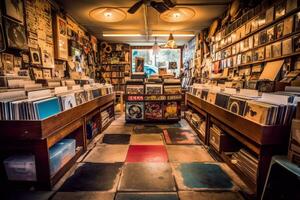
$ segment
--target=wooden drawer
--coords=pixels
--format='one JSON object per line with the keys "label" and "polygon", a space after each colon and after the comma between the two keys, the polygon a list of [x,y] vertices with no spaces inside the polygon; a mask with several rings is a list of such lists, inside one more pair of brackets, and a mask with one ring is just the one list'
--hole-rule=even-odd
{"label": "wooden drawer", "polygon": [[238,143],[236,142],[226,134],[222,133],[222,132],[220,133],[216,132],[211,126],[210,130],[209,141],[210,145],[211,145],[219,152],[232,152],[236,150],[237,148]]}

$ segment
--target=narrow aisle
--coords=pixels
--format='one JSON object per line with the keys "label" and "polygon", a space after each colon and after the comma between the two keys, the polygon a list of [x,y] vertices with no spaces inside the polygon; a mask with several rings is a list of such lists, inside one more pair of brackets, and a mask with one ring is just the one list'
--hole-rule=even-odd
{"label": "narrow aisle", "polygon": [[79,164],[74,173],[63,184],[53,198],[54,200],[63,199],[82,199],[121,200],[177,200],[226,199],[230,200],[237,199],[243,199],[239,191],[247,189],[243,183],[226,164],[218,162],[210,155],[205,147],[185,120],[181,120],[179,123],[167,125],[157,125],[125,124],[124,116],[121,116],[113,122],[109,128],[105,131],[103,136],[89,152]]}

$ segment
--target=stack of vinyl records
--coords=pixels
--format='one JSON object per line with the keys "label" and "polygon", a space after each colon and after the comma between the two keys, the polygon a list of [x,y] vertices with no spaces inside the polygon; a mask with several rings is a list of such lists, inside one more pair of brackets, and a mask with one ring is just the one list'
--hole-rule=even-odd
{"label": "stack of vinyl records", "polygon": [[232,156],[232,163],[236,165],[240,170],[243,173],[254,182],[256,182],[257,178],[258,163],[258,159],[256,158],[252,155],[246,150],[244,149],[242,149],[237,152],[235,152]]}
{"label": "stack of vinyl records", "polygon": [[102,126],[103,127],[108,124],[106,123],[109,123],[110,117],[109,112],[106,110],[105,110],[101,112]]}

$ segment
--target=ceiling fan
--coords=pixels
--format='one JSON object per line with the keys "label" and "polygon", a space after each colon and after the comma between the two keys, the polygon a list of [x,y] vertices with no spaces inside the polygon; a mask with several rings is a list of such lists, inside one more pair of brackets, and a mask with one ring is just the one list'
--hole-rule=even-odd
{"label": "ceiling fan", "polygon": [[152,0],[139,0],[139,1],[129,8],[127,12],[131,14],[134,14],[144,3],[146,6],[150,6],[157,10],[160,13],[162,13],[176,6],[176,4],[171,0],[156,1]]}

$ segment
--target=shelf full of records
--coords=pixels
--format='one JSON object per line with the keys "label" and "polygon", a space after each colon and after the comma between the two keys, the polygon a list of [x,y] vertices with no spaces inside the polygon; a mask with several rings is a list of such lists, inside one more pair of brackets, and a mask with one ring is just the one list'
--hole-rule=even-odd
{"label": "shelf full of records", "polygon": [[270,7],[264,9],[255,15],[253,14],[256,8],[250,9],[244,16],[244,20],[238,20],[229,25],[224,29],[219,32],[213,37],[213,41],[211,45],[212,56],[214,63],[213,72],[218,73],[221,69],[252,64],[256,64],[281,58],[289,57],[293,55],[300,54],[299,44],[300,38],[300,13],[297,1],[293,0],[288,0],[286,1],[279,1]]}
{"label": "shelf full of records", "polygon": [[192,112],[194,111],[190,109],[184,112],[184,116],[187,121],[191,126],[194,129],[196,129],[196,131],[199,135],[203,142],[205,142],[206,132],[206,116],[203,116],[203,115],[196,112]]}
{"label": "shelf full of records", "polygon": [[0,120],[43,120],[59,113],[73,108],[81,105],[99,97],[114,93],[111,85],[105,85],[95,84],[93,85],[85,85],[84,88],[77,87],[73,87],[73,90],[68,90],[67,87],[59,87],[55,88],[55,92],[48,89],[34,91],[26,93],[24,90],[16,91],[10,91],[1,93],[0,102]]}
{"label": "shelf full of records", "polygon": [[234,89],[230,88],[230,89],[221,90],[221,88],[216,86],[209,86],[200,85],[191,88],[191,93],[201,99],[215,105],[227,110],[248,120],[252,121],[261,125],[282,125],[286,126],[290,125],[292,118],[294,115],[296,107],[296,103],[299,99],[294,96],[280,93],[275,93],[271,94],[267,93],[262,93],[262,96],[258,95],[258,91],[253,90],[241,89],[241,92],[239,93]]}

